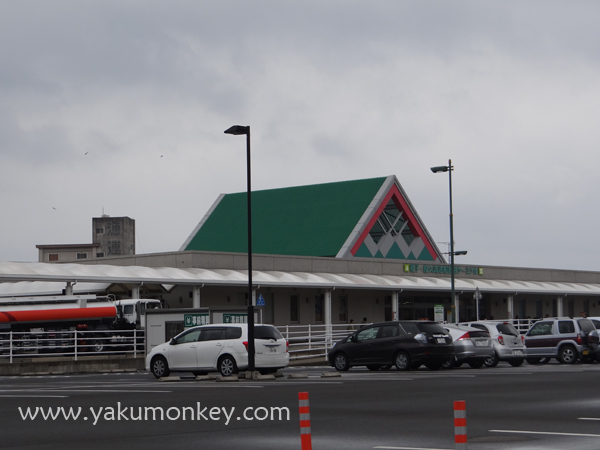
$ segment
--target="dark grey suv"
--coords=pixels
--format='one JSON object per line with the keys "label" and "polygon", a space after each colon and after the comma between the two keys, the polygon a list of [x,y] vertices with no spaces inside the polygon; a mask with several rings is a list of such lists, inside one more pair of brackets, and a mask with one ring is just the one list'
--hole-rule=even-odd
{"label": "dark grey suv", "polygon": [[378,323],[366,326],[362,328],[335,344],[328,353],[328,362],[339,371],[345,371],[354,366],[365,366],[371,370],[377,370],[395,365],[398,370],[406,370],[415,369],[423,365],[432,370],[440,369],[443,363],[454,359],[454,349],[451,338],[445,329],[435,322],[421,321],[396,321]]}
{"label": "dark grey suv", "polygon": [[525,343],[527,350],[527,359],[529,363],[535,364],[546,358],[556,358],[561,364],[572,364],[579,360],[586,362],[594,360],[599,350],[599,335],[592,321],[586,318],[548,318],[536,322],[525,335]]}

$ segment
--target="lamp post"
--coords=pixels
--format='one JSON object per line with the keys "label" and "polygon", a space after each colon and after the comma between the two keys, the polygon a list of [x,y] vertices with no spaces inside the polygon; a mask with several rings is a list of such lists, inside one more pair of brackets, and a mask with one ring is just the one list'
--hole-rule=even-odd
{"label": "lamp post", "polygon": [[224,133],[234,135],[246,135],[247,149],[247,223],[248,245],[248,308],[247,312],[248,334],[248,371],[255,371],[255,350],[254,327],[254,308],[252,290],[252,243],[251,210],[251,162],[250,139],[250,126],[245,126],[235,125],[225,130]]}
{"label": "lamp post", "polygon": [[453,302],[455,309],[455,322],[459,322],[459,302],[455,294],[455,274],[454,255],[466,255],[468,251],[454,251],[453,223],[452,200],[452,181],[451,174],[454,168],[450,159],[447,166],[436,166],[430,168],[433,173],[444,172],[449,172],[449,202],[450,210],[449,214],[450,226],[450,253],[449,251],[451,262],[451,301]]}

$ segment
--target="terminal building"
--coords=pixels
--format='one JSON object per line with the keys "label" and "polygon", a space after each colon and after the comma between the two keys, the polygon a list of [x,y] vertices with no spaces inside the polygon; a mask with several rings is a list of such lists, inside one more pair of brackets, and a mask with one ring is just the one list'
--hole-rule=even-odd
{"label": "terminal building", "polygon": [[[540,318],[548,316],[600,315],[600,272],[456,264],[454,272],[456,302],[451,300],[451,277],[449,265],[395,176],[257,191],[252,192],[253,301],[260,313],[259,321],[278,325],[343,324],[400,319],[419,319],[465,321],[480,318],[513,319]],[[38,263],[0,263],[0,296],[49,295],[65,291],[75,293],[112,294],[118,297],[160,298],[166,308],[242,308],[248,304],[248,281],[246,192],[220,195],[179,249],[171,252],[139,255],[132,253],[116,256],[110,254],[58,264],[43,256]]]}

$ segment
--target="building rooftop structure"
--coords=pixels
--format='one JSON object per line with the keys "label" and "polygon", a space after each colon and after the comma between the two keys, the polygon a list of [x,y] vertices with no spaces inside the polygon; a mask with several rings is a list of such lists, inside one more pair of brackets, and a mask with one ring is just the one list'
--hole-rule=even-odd
{"label": "building rooftop structure", "polygon": [[[257,191],[252,191],[252,203],[253,253],[262,254],[345,258],[364,257],[445,263],[443,257],[395,176]],[[194,250],[228,252],[245,252],[247,248],[246,192],[231,194],[222,194],[182,246],[181,251]]]}
{"label": "building rooftop structure", "polygon": [[100,217],[93,217],[92,222],[92,243],[80,244],[49,244],[36,245],[39,254],[38,261],[43,262],[63,262],[89,260],[113,256],[135,255],[135,220],[128,217],[114,217],[104,214]]}
{"label": "building rooftop structure", "polygon": [[[434,318],[441,309],[446,320],[471,320],[477,317],[517,318],[554,316],[582,311],[590,316],[600,305],[600,272],[496,266],[455,265],[456,296],[461,308],[455,307],[450,294],[450,268],[396,177],[384,177],[252,192],[253,248],[253,297],[262,296],[265,321],[279,324],[346,323],[350,317],[368,317],[373,320]],[[243,307],[248,303],[246,192],[220,195],[178,251],[154,254],[108,255],[99,259],[78,260],[76,264],[18,263],[0,263],[0,297],[17,296],[20,290],[35,295],[65,288],[70,292],[107,293],[117,296],[141,295],[164,299],[165,305],[178,308],[199,307],[202,295],[202,305]],[[46,283],[34,289],[32,282]]]}

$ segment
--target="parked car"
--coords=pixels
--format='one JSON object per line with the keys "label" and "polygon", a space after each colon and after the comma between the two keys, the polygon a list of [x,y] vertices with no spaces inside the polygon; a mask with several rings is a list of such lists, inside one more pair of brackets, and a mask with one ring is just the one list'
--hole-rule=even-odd
{"label": "parked car", "polygon": [[562,364],[572,364],[580,360],[586,362],[596,358],[599,351],[599,335],[592,321],[586,318],[565,318],[547,318],[534,323],[525,336],[525,342],[527,349],[527,362],[534,364],[539,363],[542,358],[555,358]]}
{"label": "parked car", "polygon": [[395,365],[398,370],[405,370],[416,369],[422,365],[434,370],[440,369],[443,363],[453,358],[453,351],[452,340],[445,330],[437,322],[417,321],[395,321],[371,324],[362,328],[336,343],[328,352],[328,362],[339,371],[347,371],[350,367],[359,366],[365,366],[371,370],[377,370]]}
{"label": "parked car", "polygon": [[596,329],[600,329],[600,317],[589,317],[589,318],[592,322],[596,328]]}
{"label": "parked car", "polygon": [[466,362],[471,368],[481,368],[484,364],[486,360],[492,357],[494,352],[489,331],[473,327],[450,324],[444,324],[443,327],[450,335],[453,341],[455,358],[443,366],[447,368],[457,367]]}
{"label": "parked car", "polygon": [[484,362],[487,367],[495,367],[501,361],[505,361],[514,367],[521,366],[526,358],[526,354],[525,338],[516,329],[512,324],[506,321],[487,321],[471,322],[461,324],[488,331],[492,340],[494,354]]}
{"label": "parked car", "polygon": [[[145,363],[146,370],[150,372],[157,378],[168,376],[172,372],[191,372],[197,375],[217,370],[223,376],[229,376],[247,368],[248,364],[248,324],[215,324],[195,327],[186,330],[167,342],[157,346],[147,355]],[[263,373],[275,371],[288,365],[289,361],[288,343],[273,325],[255,325],[254,329],[255,345],[255,368]]]}

